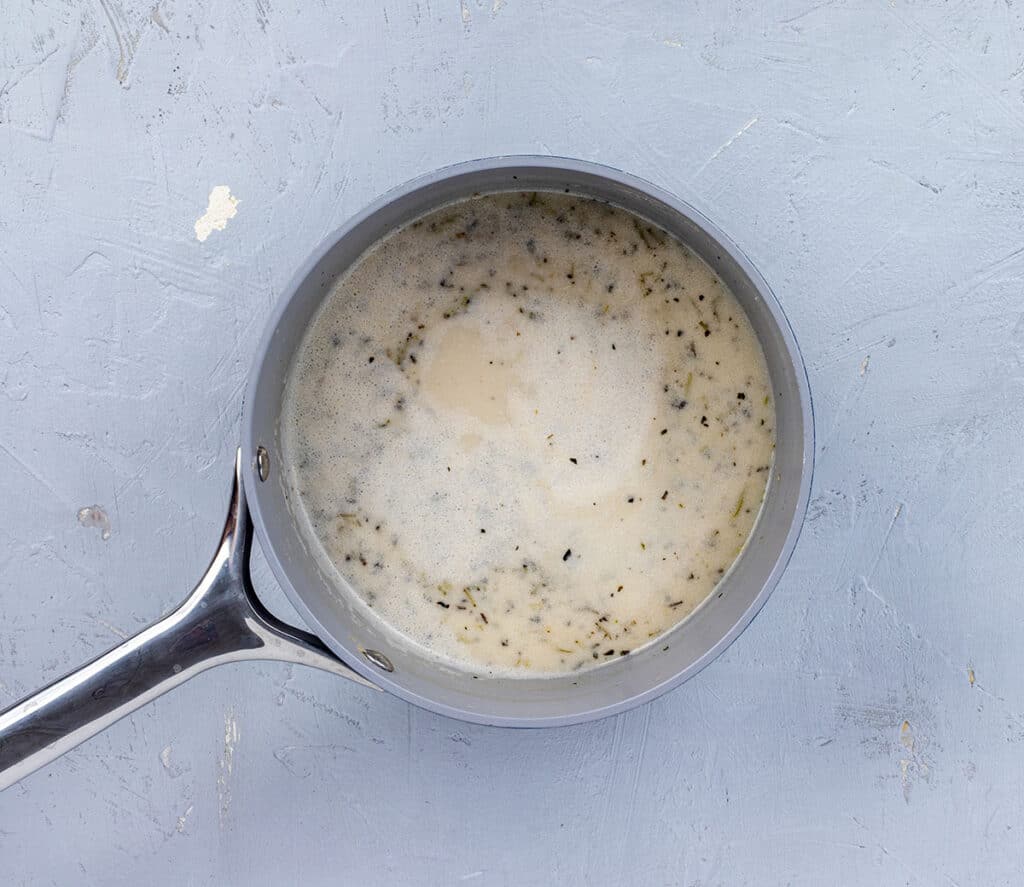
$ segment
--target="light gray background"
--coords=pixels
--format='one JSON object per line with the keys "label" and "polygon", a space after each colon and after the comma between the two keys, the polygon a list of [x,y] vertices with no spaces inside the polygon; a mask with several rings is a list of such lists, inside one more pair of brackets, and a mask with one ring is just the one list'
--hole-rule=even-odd
{"label": "light gray background", "polygon": [[[0,797],[0,880],[8,884],[320,884],[989,885],[1018,883],[1024,860],[1024,644],[1021,639],[1021,449],[1024,396],[1024,4],[991,0],[963,3],[857,2],[553,3],[506,0],[337,3],[300,0],[14,2],[0,10],[0,607],[0,706],[93,655],[177,604],[211,556],[225,506],[244,380],[262,325],[287,278],[324,235],[382,191],[419,173],[459,160],[508,152],[562,153],[609,163],[648,178],[696,204],[738,240],[776,289],[802,344],[816,401],[818,464],[810,516],[790,569],[760,617],[722,658],[689,684],[645,708],[599,723],[558,731],[510,732],[450,722],[312,670],[251,663],[215,670],[159,701]],[[201,244],[192,231],[215,184],[239,197],[238,216]],[[77,524],[77,510],[96,504],[111,516],[111,538]],[[266,597],[288,611],[261,569]]]}

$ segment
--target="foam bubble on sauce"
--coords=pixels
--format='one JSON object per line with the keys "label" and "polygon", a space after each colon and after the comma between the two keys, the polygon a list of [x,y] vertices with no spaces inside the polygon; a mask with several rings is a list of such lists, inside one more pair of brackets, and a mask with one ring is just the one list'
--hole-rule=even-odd
{"label": "foam bubble on sauce", "polygon": [[345,578],[385,625],[444,660],[493,674],[562,673],[633,653],[680,620],[706,597],[740,550],[757,515],[772,457],[774,414],[763,357],[749,323],[731,294],[689,250],[633,216],[592,201],[558,195],[495,195],[446,207],[391,236],[367,254],[333,289],[302,343],[286,391],[282,429],[290,499],[325,569]]}

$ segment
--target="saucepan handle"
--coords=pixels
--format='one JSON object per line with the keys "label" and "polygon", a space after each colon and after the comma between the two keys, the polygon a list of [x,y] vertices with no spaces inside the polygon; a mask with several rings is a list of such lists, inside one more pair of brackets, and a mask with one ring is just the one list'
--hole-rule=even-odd
{"label": "saucepan handle", "polygon": [[315,636],[280,621],[266,610],[253,593],[247,566],[253,533],[241,481],[241,452],[236,457],[234,485],[228,517],[217,552],[200,582],[180,607],[103,655],[0,712],[0,791],[50,762],[153,699],[216,664],[247,659],[275,659],[318,667],[369,686],[374,686],[339,659]]}

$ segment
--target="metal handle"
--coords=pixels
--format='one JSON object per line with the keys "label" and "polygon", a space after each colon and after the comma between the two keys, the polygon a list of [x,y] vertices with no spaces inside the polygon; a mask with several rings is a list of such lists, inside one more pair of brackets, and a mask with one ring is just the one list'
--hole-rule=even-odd
{"label": "metal handle", "polygon": [[317,667],[378,689],[339,659],[317,637],[282,622],[268,612],[252,590],[249,569],[252,529],[241,477],[241,450],[236,456],[234,483],[228,515],[217,552],[202,579],[180,607],[98,658],[0,712],[0,791],[93,736],[146,703],[209,668],[219,664],[248,659],[274,659]]}

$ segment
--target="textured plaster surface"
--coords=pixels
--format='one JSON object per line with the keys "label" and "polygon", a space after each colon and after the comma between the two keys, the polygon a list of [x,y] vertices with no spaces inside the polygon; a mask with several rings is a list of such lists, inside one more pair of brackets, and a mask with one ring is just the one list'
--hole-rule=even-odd
{"label": "textured plaster surface", "polygon": [[[741,244],[776,289],[802,345],[816,402],[818,465],[808,522],[789,570],[760,617],[725,655],[692,682],[646,707],[603,722],[556,731],[511,732],[450,722],[316,671],[269,663],[218,668],[165,697],[0,796],[0,880],[4,884],[317,884],[1018,885],[1024,865],[1024,648],[1021,638],[1024,387],[1024,6],[1005,0],[950,3],[777,1],[680,4],[466,0],[373,3],[12,0],[0,8],[0,349],[0,707],[107,647],[176,605],[209,560],[225,506],[246,373],[265,319],[292,272],[322,237],[382,191],[428,169],[479,156],[520,152],[575,154],[651,178],[704,210]],[[275,610],[290,612],[262,566],[258,584]]]}

